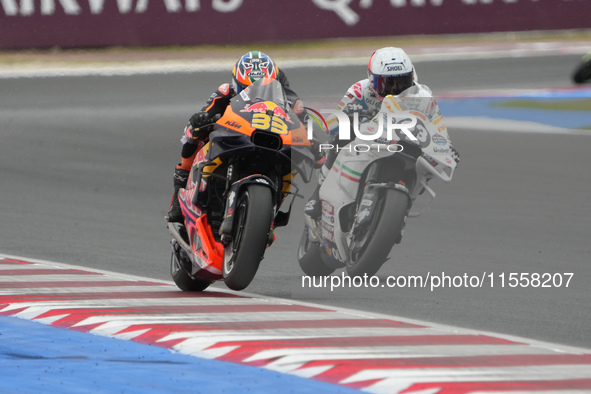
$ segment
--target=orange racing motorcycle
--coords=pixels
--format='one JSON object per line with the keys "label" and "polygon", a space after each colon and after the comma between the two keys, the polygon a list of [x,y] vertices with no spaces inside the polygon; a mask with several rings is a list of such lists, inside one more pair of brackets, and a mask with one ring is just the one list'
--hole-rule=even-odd
{"label": "orange racing motorcycle", "polygon": [[294,184],[295,193],[291,191],[293,177],[299,172],[305,183],[309,182],[314,160],[305,128],[289,105],[282,85],[276,80],[260,79],[235,97],[215,124],[207,142],[197,153],[185,189],[180,189],[178,196],[185,223],[167,223],[172,239],[171,273],[174,281],[182,291],[202,291],[215,281],[223,280],[229,289],[242,290],[252,282],[267,247],[274,241],[274,229],[287,224],[291,210],[291,203],[286,211],[280,209],[285,198],[290,194],[297,195],[297,188]]}

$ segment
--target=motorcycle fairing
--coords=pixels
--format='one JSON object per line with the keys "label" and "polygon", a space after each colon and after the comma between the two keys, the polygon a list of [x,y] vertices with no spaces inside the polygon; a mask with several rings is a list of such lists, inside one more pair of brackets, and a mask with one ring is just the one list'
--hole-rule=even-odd
{"label": "motorcycle fairing", "polygon": [[222,278],[223,247],[215,241],[211,229],[207,224],[207,215],[201,211],[199,207],[189,203],[192,199],[194,189],[179,189],[179,200],[182,212],[185,218],[185,227],[188,239],[187,243],[190,247],[191,252],[190,259],[196,263],[193,267],[191,274],[213,280],[218,280]]}
{"label": "motorcycle fairing", "polygon": [[335,268],[339,268],[343,266],[342,260],[335,236],[335,226],[339,226],[339,220],[337,219],[336,208],[329,201],[322,201],[322,218],[319,224],[320,226],[322,245],[321,252],[330,264],[335,266]]}
{"label": "motorcycle fairing", "polygon": [[211,227],[207,223],[207,215],[203,214],[197,219],[196,226],[196,230],[192,244],[192,248],[195,254],[196,261],[202,269],[194,269],[193,275],[201,276],[210,279],[216,280],[222,278],[222,271],[224,248],[220,243],[216,242],[211,231]]}
{"label": "motorcycle fairing", "polygon": [[217,124],[248,136],[252,135],[257,130],[262,130],[278,134],[285,145],[304,146],[310,146],[310,142],[307,137],[307,131],[289,104],[281,84],[276,79],[253,84],[234,98]]}

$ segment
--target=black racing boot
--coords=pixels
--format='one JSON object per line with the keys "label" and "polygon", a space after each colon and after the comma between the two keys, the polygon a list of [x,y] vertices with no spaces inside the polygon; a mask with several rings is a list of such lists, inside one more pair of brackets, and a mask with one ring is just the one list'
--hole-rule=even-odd
{"label": "black racing boot", "polygon": [[174,191],[170,208],[166,216],[166,221],[174,223],[182,223],[184,219],[178,198],[178,192],[180,188],[186,187],[189,171],[187,170],[176,168],[174,175]]}

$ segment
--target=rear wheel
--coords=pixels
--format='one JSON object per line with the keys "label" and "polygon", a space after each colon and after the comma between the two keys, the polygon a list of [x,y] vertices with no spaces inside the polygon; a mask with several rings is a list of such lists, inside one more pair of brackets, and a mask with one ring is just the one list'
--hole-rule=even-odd
{"label": "rear wheel", "polygon": [[305,226],[297,251],[297,257],[301,268],[306,275],[311,276],[322,276],[331,274],[335,269],[330,267],[325,264],[321,256],[321,250],[318,242],[314,242],[310,239],[309,228]]}
{"label": "rear wheel", "polygon": [[370,220],[363,226],[356,226],[353,232],[349,248],[350,252],[350,258],[346,267],[347,273],[352,276],[374,275],[386,260],[394,244],[399,242],[409,206],[409,200],[406,193],[393,189],[385,189],[378,198]]}
{"label": "rear wheel", "polygon": [[[171,275],[176,285],[183,291],[203,291],[213,282],[203,278],[190,276],[186,270],[190,268],[191,264],[187,257],[185,261],[182,256],[179,258],[173,249],[171,256]],[[185,253],[181,251],[180,254]]]}
{"label": "rear wheel", "polygon": [[265,186],[250,183],[238,198],[234,215],[234,227],[232,231],[232,242],[225,247],[223,263],[223,275],[224,281],[229,288],[235,290],[242,290],[250,284],[255,275],[266,248],[272,220],[273,207],[272,200],[272,190]]}

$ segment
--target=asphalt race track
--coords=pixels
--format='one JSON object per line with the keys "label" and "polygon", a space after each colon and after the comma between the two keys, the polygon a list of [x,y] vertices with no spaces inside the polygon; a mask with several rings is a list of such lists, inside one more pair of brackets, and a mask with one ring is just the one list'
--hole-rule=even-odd
{"label": "asphalt race track", "polygon": [[[591,140],[587,135],[521,133],[506,131],[479,131],[449,128],[462,160],[452,184],[433,184],[438,198],[423,216],[409,220],[402,243],[397,246],[378,275],[384,280],[391,275],[494,275],[494,287],[429,289],[397,288],[304,289],[295,254],[302,227],[301,212],[303,201],[296,202],[291,224],[277,231],[277,241],[268,251],[253,283],[247,292],[357,309],[591,348],[590,236],[591,232],[589,186],[591,179],[587,161]],[[169,280],[170,241],[163,218],[172,194],[172,172],[180,153],[180,130],[218,85],[229,80],[229,73],[211,73],[116,77],[73,77],[0,79],[0,252],[159,279]],[[415,63],[421,80],[437,94],[486,89],[571,88],[569,77],[579,56],[540,57]],[[333,107],[351,83],[365,77],[364,67],[287,69],[292,86],[309,106]],[[500,286],[499,276],[513,273],[573,273],[569,286],[544,288]],[[311,188],[302,188],[308,196]]]}

